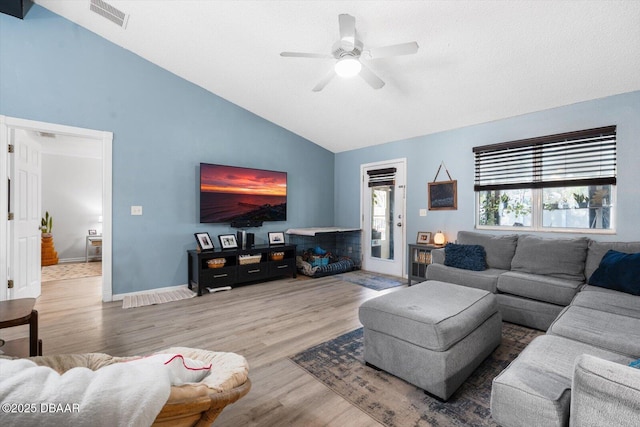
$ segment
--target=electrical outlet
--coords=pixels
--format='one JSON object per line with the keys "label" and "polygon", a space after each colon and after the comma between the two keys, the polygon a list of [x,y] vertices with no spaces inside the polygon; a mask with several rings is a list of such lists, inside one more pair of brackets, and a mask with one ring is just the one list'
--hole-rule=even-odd
{"label": "electrical outlet", "polygon": [[131,215],[135,215],[138,216],[142,215],[142,206],[131,206]]}
{"label": "electrical outlet", "polygon": [[423,217],[427,216],[427,209],[420,209],[419,212],[419,216]]}

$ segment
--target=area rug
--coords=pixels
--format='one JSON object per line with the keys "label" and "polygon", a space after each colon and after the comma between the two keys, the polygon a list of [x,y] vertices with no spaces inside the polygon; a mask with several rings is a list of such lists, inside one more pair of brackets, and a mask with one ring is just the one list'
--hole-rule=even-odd
{"label": "area rug", "polygon": [[304,351],[290,358],[294,362],[332,390],[385,426],[498,426],[491,417],[489,408],[492,379],[505,368],[524,348],[531,340],[543,332],[503,322],[503,342],[490,357],[483,362],[447,402],[442,402],[426,394],[420,389],[383,371],[378,371],[365,365],[363,357],[363,328],[358,329]]}
{"label": "area rug", "polygon": [[100,276],[102,275],[102,262],[83,262],[81,263],[64,263],[42,267],[41,274],[41,281],[44,282],[56,280],[76,279],[85,277]]}
{"label": "area rug", "polygon": [[124,296],[123,301],[123,309],[133,308],[166,303],[195,297],[196,293],[190,290],[185,287],[174,290],[144,293]]}
{"label": "area rug", "polygon": [[397,277],[387,276],[361,270],[339,274],[334,277],[345,281],[363,286],[378,291],[408,284],[406,280]]}

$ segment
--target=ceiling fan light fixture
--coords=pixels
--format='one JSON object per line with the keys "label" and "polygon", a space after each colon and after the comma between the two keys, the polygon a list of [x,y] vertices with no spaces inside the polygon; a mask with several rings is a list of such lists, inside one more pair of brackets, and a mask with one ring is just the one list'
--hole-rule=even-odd
{"label": "ceiling fan light fixture", "polygon": [[356,58],[350,57],[345,57],[347,58],[342,58],[336,62],[335,67],[335,71],[338,76],[345,78],[353,77],[359,74],[362,68],[362,64]]}

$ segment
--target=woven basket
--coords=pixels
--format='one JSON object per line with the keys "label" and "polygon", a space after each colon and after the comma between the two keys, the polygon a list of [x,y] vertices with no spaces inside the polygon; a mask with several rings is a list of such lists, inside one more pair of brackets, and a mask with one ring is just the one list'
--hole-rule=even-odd
{"label": "woven basket", "polygon": [[245,383],[230,390],[219,393],[214,393],[194,399],[187,398],[174,400],[170,399],[164,406],[156,418],[152,426],[190,427],[194,426],[201,427],[211,425],[226,406],[235,402],[248,393],[251,387],[251,382],[248,378]]}
{"label": "woven basket", "polygon": [[270,255],[271,260],[274,261],[280,261],[284,259],[284,252],[272,252]]}
{"label": "woven basket", "polygon": [[259,255],[240,255],[238,258],[240,266],[241,265],[245,265],[259,263],[261,259],[262,255],[258,254]]}
{"label": "woven basket", "polygon": [[208,260],[207,261],[208,268],[220,268],[225,266],[226,260],[225,258],[217,258]]}

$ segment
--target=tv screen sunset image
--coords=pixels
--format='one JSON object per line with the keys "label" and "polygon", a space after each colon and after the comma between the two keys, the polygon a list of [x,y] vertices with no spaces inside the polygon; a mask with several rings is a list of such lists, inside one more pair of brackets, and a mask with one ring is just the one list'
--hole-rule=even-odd
{"label": "tv screen sunset image", "polygon": [[287,183],[287,173],[273,171],[220,165],[200,164],[200,223],[228,222],[240,220],[265,221],[286,221]]}

